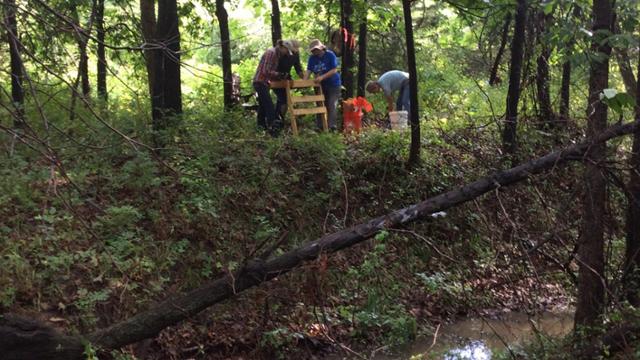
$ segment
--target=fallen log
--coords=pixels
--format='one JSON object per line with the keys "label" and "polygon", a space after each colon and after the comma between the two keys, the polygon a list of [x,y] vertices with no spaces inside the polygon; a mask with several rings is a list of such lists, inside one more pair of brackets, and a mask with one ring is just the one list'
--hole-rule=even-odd
{"label": "fallen log", "polygon": [[37,321],[9,314],[0,316],[0,357],[4,360],[26,360],[30,359],[47,360],[65,360],[78,358],[84,353],[84,346],[81,338],[63,335],[51,328]]}
{"label": "fallen log", "polygon": [[[114,349],[156,336],[163,329],[195,315],[208,307],[227,299],[242,291],[286,273],[307,261],[315,259],[322,253],[332,253],[352,246],[370,238],[384,229],[395,228],[469,201],[492,190],[513,184],[567,162],[584,160],[585,155],[590,146],[624,135],[632,133],[640,126],[640,121],[612,126],[591,141],[587,141],[553,152],[510,169],[498,172],[456,189],[428,199],[419,203],[373,219],[365,223],[314,240],[273,259],[263,260],[257,259],[249,262],[236,273],[221,277],[187,293],[167,299],[131,317],[109,327],[95,331],[77,340],[90,342],[94,346],[105,349]],[[0,343],[0,353],[7,355],[14,351],[25,351],[5,343]],[[73,356],[67,354],[67,359],[82,358],[80,353]]]}

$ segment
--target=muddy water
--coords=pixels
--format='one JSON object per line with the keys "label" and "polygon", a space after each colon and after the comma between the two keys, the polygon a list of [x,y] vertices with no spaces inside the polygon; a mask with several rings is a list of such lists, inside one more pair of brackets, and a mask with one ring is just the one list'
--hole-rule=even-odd
{"label": "muddy water", "polygon": [[376,360],[407,359],[482,360],[490,360],[495,352],[527,342],[535,341],[537,336],[560,337],[569,333],[573,326],[573,313],[545,313],[533,316],[521,313],[509,313],[497,319],[479,318],[471,318],[439,327],[434,343],[434,337],[419,338],[413,344],[393,355],[374,354],[371,358]]}

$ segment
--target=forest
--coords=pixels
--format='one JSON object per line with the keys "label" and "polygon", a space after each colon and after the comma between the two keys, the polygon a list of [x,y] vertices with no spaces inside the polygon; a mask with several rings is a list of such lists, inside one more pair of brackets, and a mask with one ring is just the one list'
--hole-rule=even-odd
{"label": "forest", "polygon": [[[0,360],[267,359],[640,359],[640,4],[634,0],[97,0],[0,0]],[[549,322],[563,322],[560,330],[547,328]]]}

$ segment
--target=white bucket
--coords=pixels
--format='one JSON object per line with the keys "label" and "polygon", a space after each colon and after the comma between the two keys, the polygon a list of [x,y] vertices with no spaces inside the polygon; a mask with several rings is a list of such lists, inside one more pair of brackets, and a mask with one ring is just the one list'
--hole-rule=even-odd
{"label": "white bucket", "polygon": [[408,125],[408,111],[393,111],[389,112],[389,116],[391,128],[393,130],[403,130],[407,129]]}

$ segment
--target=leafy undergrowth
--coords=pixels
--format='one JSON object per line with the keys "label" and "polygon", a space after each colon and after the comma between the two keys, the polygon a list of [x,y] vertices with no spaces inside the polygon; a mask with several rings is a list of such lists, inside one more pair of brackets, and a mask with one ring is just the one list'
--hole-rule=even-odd
{"label": "leafy undergrowth", "polygon": [[[471,128],[441,129],[430,123],[424,128],[423,161],[416,169],[406,169],[408,134],[368,128],[358,139],[303,131],[302,136],[273,138],[256,133],[241,115],[228,114],[214,120],[198,114],[186,119],[182,131],[165,135],[178,145],[164,151],[161,160],[111,134],[88,134],[85,143],[95,144],[89,149],[60,141],[59,149],[64,169],[52,168],[37,154],[17,144],[13,154],[0,159],[0,233],[2,237],[0,277],[0,310],[27,313],[72,332],[84,333],[113,323],[147,307],[149,303],[192,288],[238,268],[244,262],[278,243],[272,257],[305,242],[433,196],[501,168],[492,130]],[[403,344],[439,323],[470,314],[495,314],[503,311],[546,310],[567,302],[575,265],[572,258],[577,230],[579,188],[573,166],[537,176],[528,182],[495,192],[411,226],[380,233],[374,239],[340,253],[322,258],[207,310],[203,315],[162,331],[158,337],[104,357],[123,359],[311,358],[337,352],[351,357],[360,349]],[[556,145],[533,131],[528,144],[541,153]]]}

